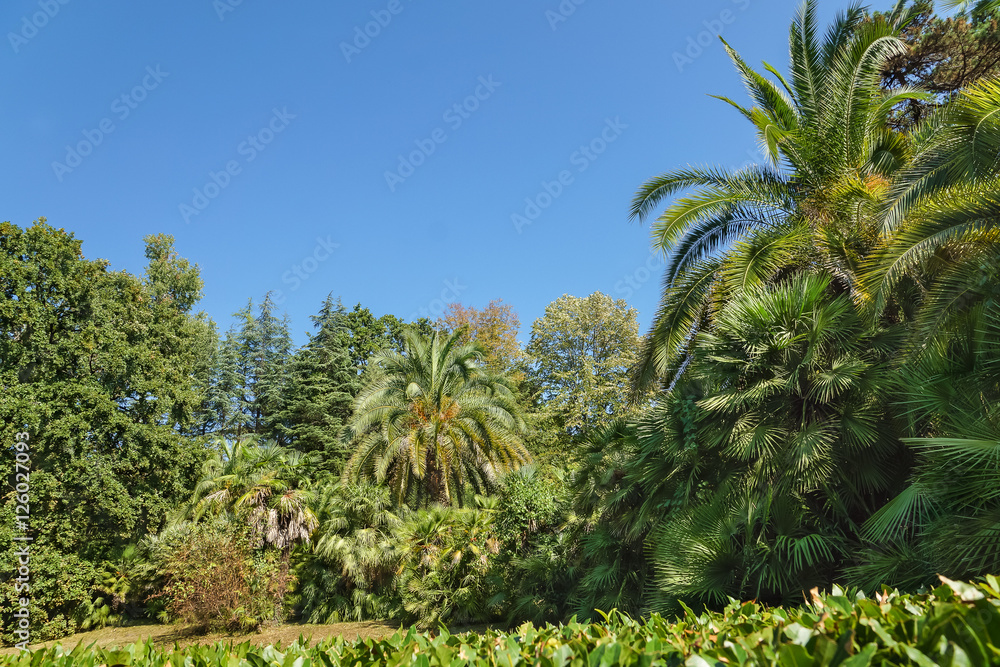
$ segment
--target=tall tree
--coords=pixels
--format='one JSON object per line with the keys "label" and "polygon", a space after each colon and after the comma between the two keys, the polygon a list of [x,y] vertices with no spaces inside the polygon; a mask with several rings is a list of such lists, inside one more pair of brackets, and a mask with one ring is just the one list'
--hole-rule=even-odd
{"label": "tall tree", "polygon": [[529,382],[537,388],[543,401],[557,413],[564,428],[574,435],[612,420],[627,405],[628,373],[635,363],[639,346],[637,312],[623,300],[616,300],[599,292],[583,298],[564,295],[547,306],[544,315],[533,323],[530,341],[526,349],[530,362]]}
{"label": "tall tree", "polygon": [[299,451],[319,453],[325,469],[339,472],[349,455],[339,437],[340,430],[349,418],[353,401],[360,389],[358,375],[349,353],[349,333],[344,320],[346,312],[339,300],[334,301],[331,294],[324,302],[318,315],[311,316],[316,330],[305,346],[298,350],[291,359],[287,382],[283,394],[283,407],[274,417],[280,441]]}
{"label": "tall tree", "polygon": [[222,344],[219,358],[217,382],[221,390],[230,392],[231,409],[226,433],[237,438],[250,434],[263,435],[274,438],[278,435],[276,416],[282,409],[287,380],[286,376],[292,348],[287,315],[279,319],[275,313],[275,305],[268,292],[255,315],[253,301],[249,300],[246,307],[234,314],[240,323],[231,328]]}
{"label": "tall tree", "polygon": [[[113,551],[160,527],[168,510],[190,489],[205,452],[202,443],[182,435],[202,397],[190,380],[198,365],[204,327],[190,313],[201,292],[198,270],[177,257],[169,237],[146,238],[150,263],[145,280],[109,269],[106,261],[85,259],[74,235],[50,227],[43,219],[24,230],[7,222],[0,225],[0,437],[7,443],[15,442],[14,433],[27,433],[30,445],[30,531],[35,540],[32,553],[33,574],[47,562],[61,567],[70,562],[85,572],[85,562],[110,557]],[[45,592],[66,583],[60,574],[38,570],[32,581],[32,598],[39,602],[57,600],[50,608],[32,608],[32,627],[57,628],[72,591],[49,596]],[[0,448],[0,460],[12,476],[15,470],[13,447]],[[15,542],[3,543],[0,561],[9,562]]]}
{"label": "tall tree", "polygon": [[437,327],[449,331],[464,331],[461,336],[461,342],[478,342],[486,352],[485,362],[488,369],[494,373],[511,375],[515,380],[523,379],[523,373],[520,369],[523,358],[523,352],[517,338],[520,327],[519,317],[510,304],[504,304],[501,298],[490,302],[483,308],[467,307],[457,302],[450,303],[437,322]]}
{"label": "tall tree", "polygon": [[655,177],[641,186],[633,201],[631,218],[641,220],[653,213],[666,198],[692,187],[696,191],[673,202],[652,224],[653,247],[670,255],[664,278],[664,295],[644,350],[636,380],[640,388],[664,378],[669,382],[683,365],[695,333],[710,324],[713,312],[735,293],[804,267],[833,276],[836,288],[863,299],[858,280],[865,261],[878,246],[881,210],[893,175],[908,161],[908,137],[892,129],[888,121],[893,108],[905,100],[928,96],[905,86],[888,91],[881,88],[881,74],[889,59],[907,53],[899,32],[910,15],[900,2],[891,14],[869,18],[859,4],[840,14],[821,40],[817,23],[817,1],[806,0],[789,30],[791,63],[787,78],[765,63],[772,79],[754,70],[731,48],[725,46],[752,99],[752,107],[722,97],[751,123],[769,163],[735,172],[723,169],[684,168]]}
{"label": "tall tree", "polygon": [[404,352],[384,351],[372,360],[378,370],[355,402],[353,415],[345,432],[345,439],[356,447],[344,473],[347,479],[371,479],[391,486],[397,503],[411,502],[419,505],[464,503],[467,484],[477,493],[488,492],[502,473],[518,468],[530,458],[521,441],[526,427],[509,380],[489,374],[482,367],[483,350],[475,344],[460,344],[458,334],[446,336],[436,332],[430,339],[409,328],[404,331]]}

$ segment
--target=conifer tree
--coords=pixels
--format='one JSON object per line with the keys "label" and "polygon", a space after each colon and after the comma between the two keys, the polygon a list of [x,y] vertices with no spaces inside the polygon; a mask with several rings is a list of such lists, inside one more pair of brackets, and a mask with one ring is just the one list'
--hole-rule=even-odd
{"label": "conifer tree", "polygon": [[283,444],[307,453],[316,452],[321,456],[323,469],[339,471],[348,454],[338,438],[340,430],[350,415],[352,402],[359,389],[358,375],[349,351],[350,340],[345,320],[346,311],[339,300],[328,296],[323,303],[319,313],[311,317],[316,331],[305,346],[296,352],[290,363],[282,410],[276,415],[275,426],[279,441]]}

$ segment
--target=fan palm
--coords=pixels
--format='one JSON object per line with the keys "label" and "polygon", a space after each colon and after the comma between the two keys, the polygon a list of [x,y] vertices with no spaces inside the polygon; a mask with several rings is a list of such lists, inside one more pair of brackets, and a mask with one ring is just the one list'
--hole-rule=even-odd
{"label": "fan palm", "polygon": [[706,604],[725,602],[726,596],[752,596],[784,603],[805,587],[829,583],[840,573],[839,564],[858,544],[859,528],[900,486],[906,455],[896,433],[888,399],[890,380],[888,362],[898,345],[896,330],[873,329],[859,316],[849,295],[836,293],[829,277],[801,273],[775,285],[762,285],[737,295],[716,314],[712,332],[701,332],[692,344],[692,360],[683,383],[698,383],[703,396],[698,401],[696,448],[712,475],[695,474],[703,483],[653,530],[649,542],[657,574],[658,605],[669,608],[671,599]]}
{"label": "fan palm", "polygon": [[459,623],[476,623],[492,620],[498,609],[490,609],[489,580],[488,576],[492,556],[499,552],[499,543],[493,534],[493,510],[488,499],[477,495],[475,506],[461,509],[436,506],[413,513],[400,532],[404,551],[397,581],[404,611],[423,628],[434,627],[444,622]]}
{"label": "fan palm", "polygon": [[746,107],[722,97],[752,124],[768,163],[734,172],[716,168],[688,168],[667,172],[643,184],[633,200],[631,218],[643,221],[667,198],[692,187],[696,191],[673,202],[652,224],[653,247],[669,256],[664,277],[664,294],[636,376],[639,389],[679,370],[693,336],[710,319],[713,297],[749,287],[790,269],[807,267],[834,275],[841,290],[853,293],[857,288],[859,267],[877,239],[878,213],[891,177],[908,159],[908,137],[891,130],[887,121],[894,104],[923,95],[909,87],[886,92],[879,87],[882,64],[907,48],[897,35],[907,16],[900,3],[887,17],[868,18],[860,5],[853,5],[836,19],[823,40],[818,36],[816,0],[806,0],[790,29],[791,68],[787,78],[765,63],[774,81],[752,69],[727,43],[726,48],[754,103]]}
{"label": "fan palm", "polygon": [[369,484],[343,484],[334,482],[323,487],[316,502],[316,509],[320,523],[314,554],[303,569],[301,576],[302,616],[312,623],[327,623],[388,617],[392,610],[393,579],[402,555],[396,537],[404,522],[393,509],[389,489]]}
{"label": "fan palm", "polygon": [[446,336],[437,331],[429,338],[411,329],[405,333],[405,352],[385,351],[373,361],[379,370],[356,400],[352,417],[345,430],[345,438],[356,446],[344,472],[345,479],[368,479],[389,484],[399,505],[415,498],[418,503],[462,504],[467,484],[480,494],[489,489],[501,474],[518,468],[530,458],[521,440],[526,426],[510,382],[487,372],[482,365],[483,351],[477,344],[460,344],[461,331]]}
{"label": "fan palm", "polygon": [[299,487],[308,464],[307,458],[299,452],[272,445],[260,445],[252,440],[243,439],[235,442],[221,442],[218,454],[205,463],[202,477],[195,490],[187,513],[196,520],[206,515],[227,512],[237,519],[247,522],[251,532],[251,542],[259,546],[273,546],[281,551],[286,569],[292,547],[298,543],[308,543],[313,532],[318,526],[318,521],[310,506],[312,499],[311,492]]}
{"label": "fan palm", "polygon": [[865,524],[865,534],[872,542],[863,562],[851,572],[856,584],[870,587],[884,583],[910,587],[935,582],[936,574],[967,578],[1000,571],[1000,299],[995,297],[964,315],[964,332],[931,339],[919,357],[902,369],[898,385],[911,425],[909,430],[921,436],[905,440],[919,456],[910,484]]}

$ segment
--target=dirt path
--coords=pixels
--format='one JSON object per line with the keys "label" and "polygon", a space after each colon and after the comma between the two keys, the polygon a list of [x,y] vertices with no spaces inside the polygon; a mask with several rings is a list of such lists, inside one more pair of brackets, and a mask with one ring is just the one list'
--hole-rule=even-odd
{"label": "dirt path", "polygon": [[[197,644],[213,644],[221,640],[236,643],[250,641],[259,646],[274,644],[288,645],[301,635],[315,643],[329,637],[343,636],[347,639],[364,638],[382,638],[394,633],[399,626],[384,622],[355,622],[326,625],[295,624],[266,628],[260,633],[245,635],[234,635],[216,634],[193,636],[184,633],[182,627],[175,625],[141,625],[111,628],[77,634],[40,644],[32,644],[32,648],[41,648],[61,644],[65,647],[74,647],[81,643],[85,646],[95,643],[100,647],[120,647],[150,639],[159,647],[172,648],[175,642],[182,647]],[[0,655],[9,655],[17,652],[17,648],[2,648]]]}

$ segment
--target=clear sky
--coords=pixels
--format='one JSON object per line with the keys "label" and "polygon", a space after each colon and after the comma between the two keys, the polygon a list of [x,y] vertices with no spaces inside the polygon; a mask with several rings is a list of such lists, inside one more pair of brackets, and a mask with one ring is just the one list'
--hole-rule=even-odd
{"label": "clear sky", "polygon": [[[680,165],[713,163],[736,168],[756,158],[753,136],[746,121],[708,94],[745,95],[715,33],[720,34],[753,64],[765,60],[787,70],[787,29],[798,3],[790,0],[543,0],[484,3],[447,0],[369,0],[358,2],[247,0],[180,0],[153,2],[58,0],[6,0],[0,10],[0,184],[0,218],[25,227],[41,216],[81,238],[86,257],[109,259],[113,268],[142,273],[145,234],[171,233],[180,254],[199,265],[206,285],[202,307],[225,329],[246,301],[277,290],[300,345],[323,298],[331,292],[349,306],[359,302],[377,314],[436,317],[447,300],[478,306],[501,297],[519,312],[524,340],[532,322],[557,297],[602,291],[637,307],[645,331],[658,302],[660,263],[649,255],[648,228],[626,222],[631,196],[645,179]],[[847,4],[823,1],[824,23]]]}

